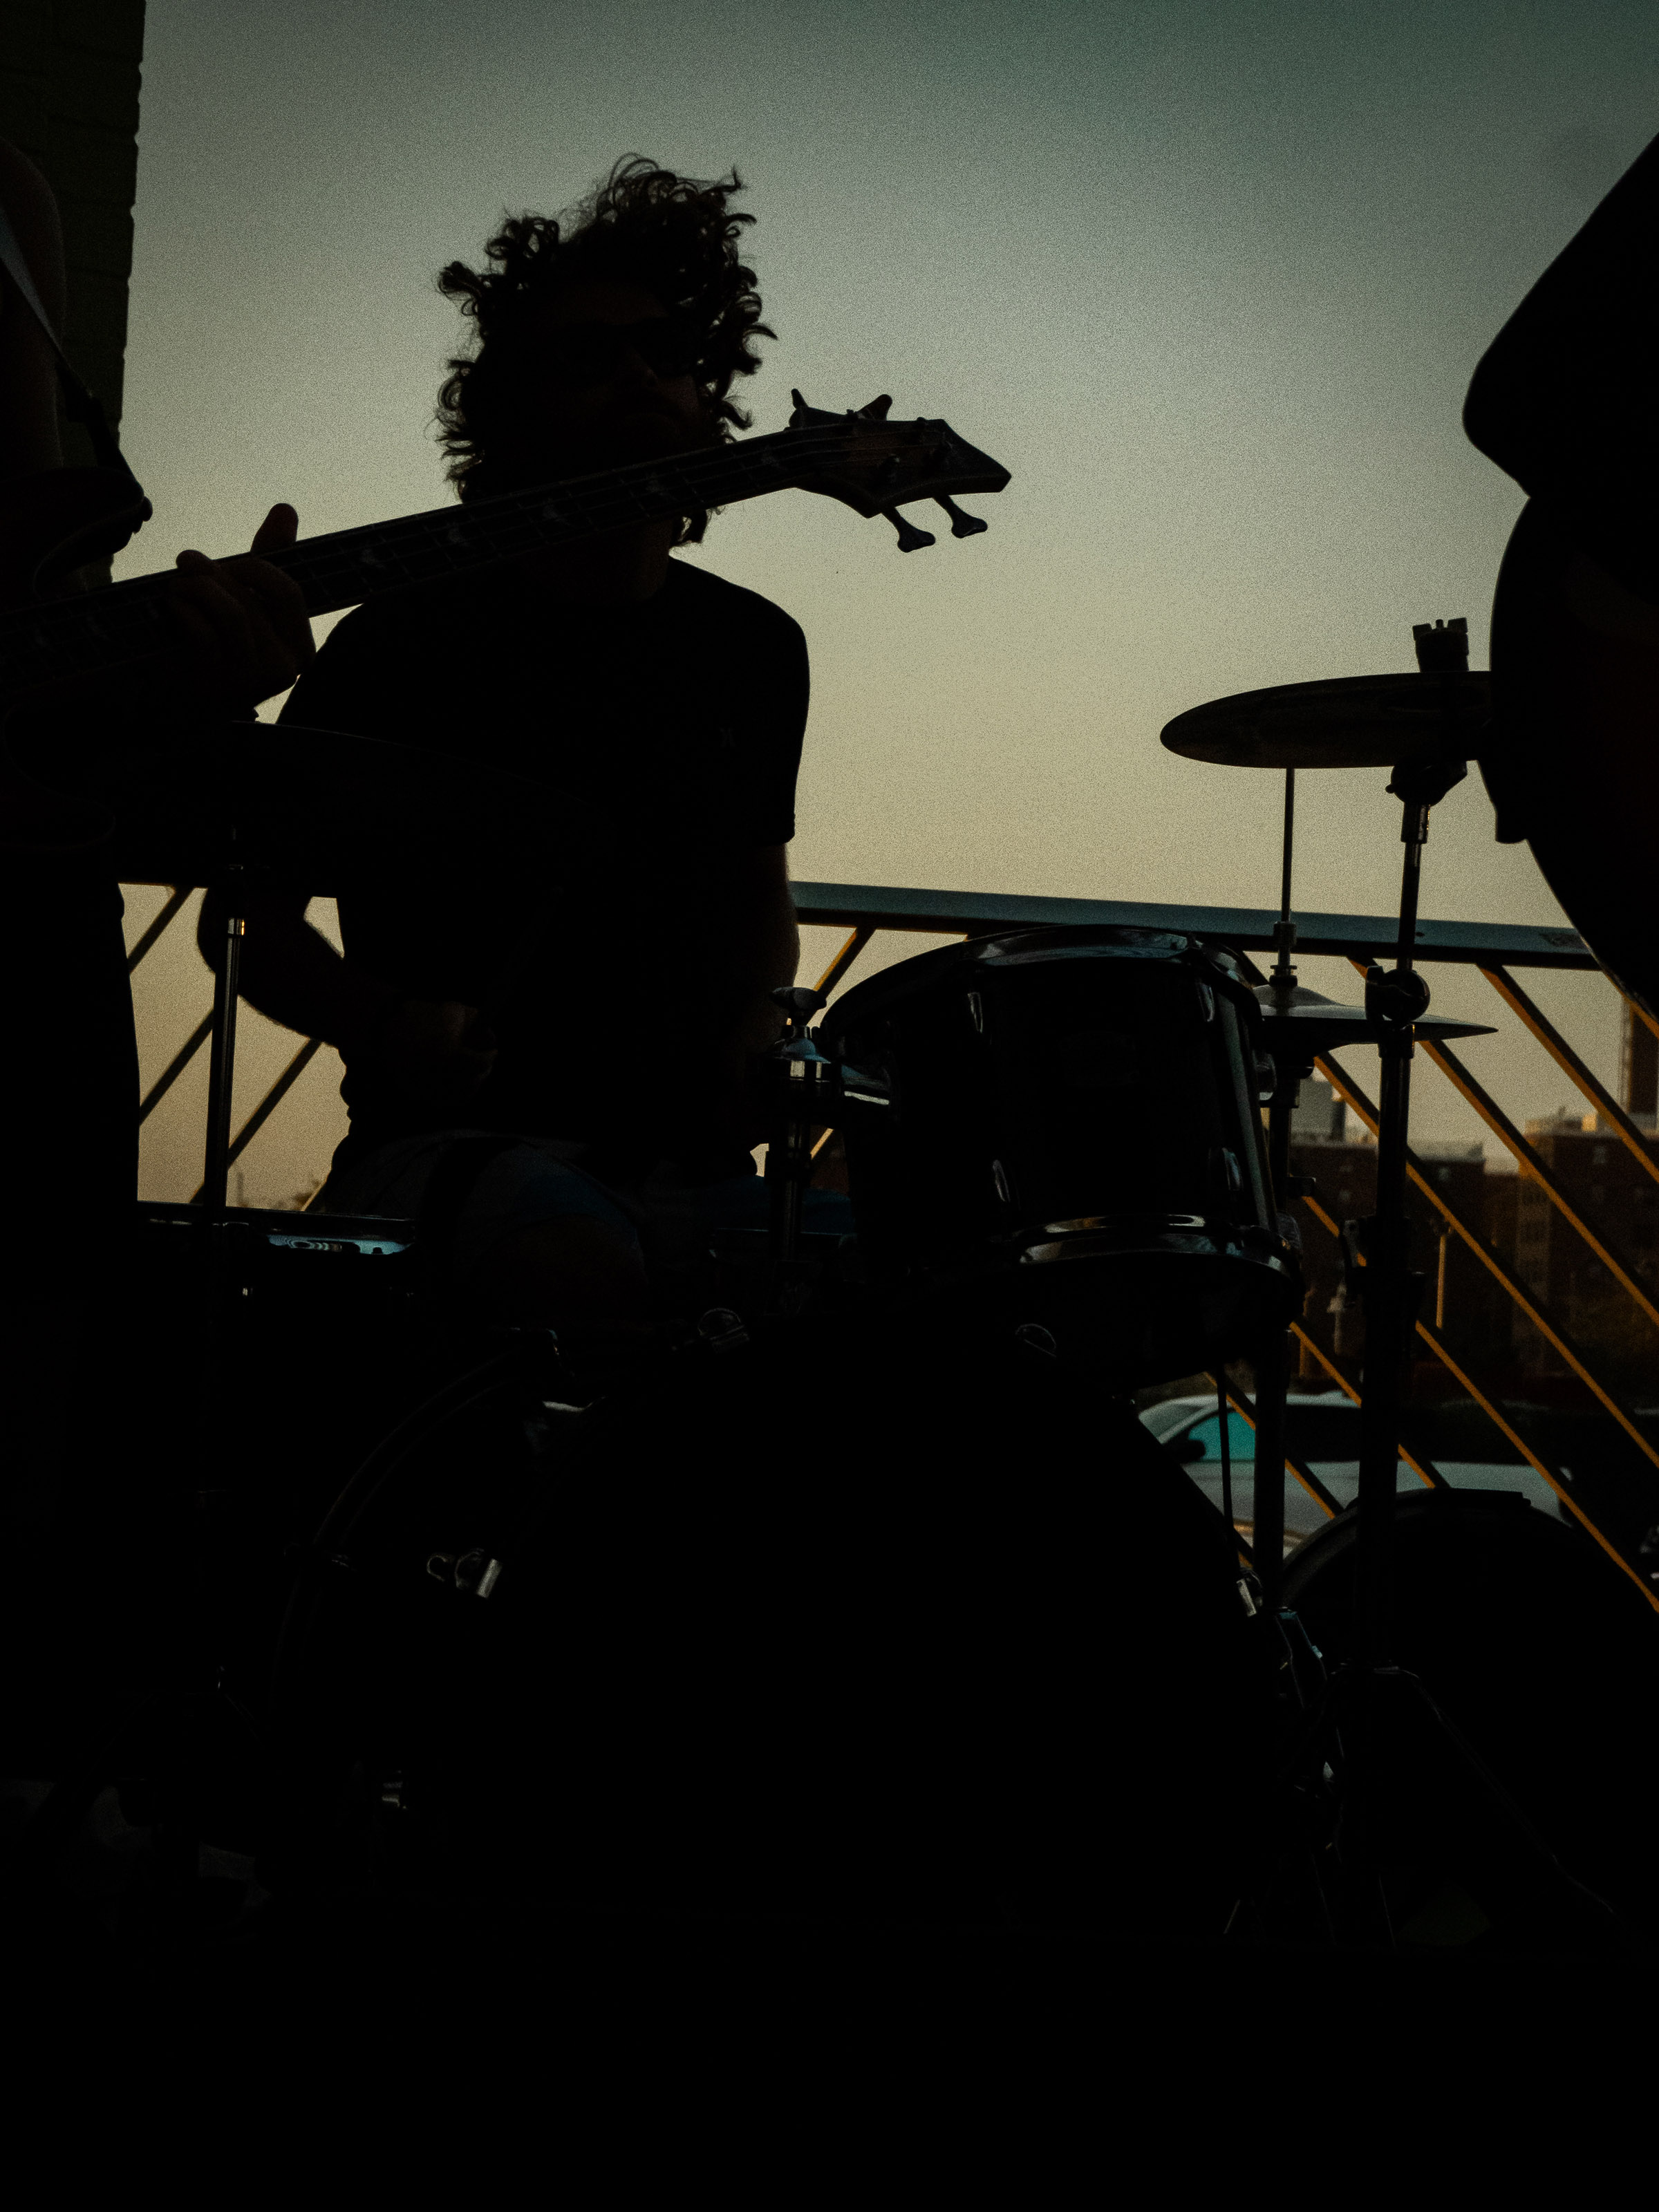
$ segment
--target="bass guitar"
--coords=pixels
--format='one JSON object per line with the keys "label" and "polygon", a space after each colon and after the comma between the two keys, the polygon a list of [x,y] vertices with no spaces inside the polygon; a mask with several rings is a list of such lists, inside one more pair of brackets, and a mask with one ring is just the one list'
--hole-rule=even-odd
{"label": "bass guitar", "polygon": [[[262,556],[295,580],[312,616],[350,607],[382,593],[481,570],[631,524],[713,509],[792,488],[834,497],[866,518],[887,517],[906,553],[937,542],[898,511],[903,504],[930,498],[946,509],[955,537],[975,535],[988,526],[955,507],[955,495],[1000,492],[1010,473],[939,420],[888,421],[886,398],[844,416],[809,407],[797,392],[789,428],[773,434],[319,537]],[[64,599],[28,600],[0,615],[0,713],[76,677],[146,658],[168,641],[162,587],[173,579],[171,570]],[[52,572],[54,548],[42,544],[36,574]]]}

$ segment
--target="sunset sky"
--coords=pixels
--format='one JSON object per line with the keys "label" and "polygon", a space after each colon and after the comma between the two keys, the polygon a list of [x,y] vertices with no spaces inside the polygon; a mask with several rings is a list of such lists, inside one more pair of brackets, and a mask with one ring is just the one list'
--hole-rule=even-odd
{"label": "sunset sky", "polygon": [[[1474,362],[1525,289],[1659,127],[1659,13],[1636,0],[885,0],[470,1],[150,0],[123,441],[158,510],[118,573],[164,567],[180,546],[234,550],[275,498],[294,502],[307,535],[439,505],[445,496],[429,418],[459,319],[432,284],[445,259],[475,256],[503,209],[557,211],[630,150],[703,177],[738,166],[756,216],[751,255],[778,341],[747,393],[761,432],[782,426],[792,386],[836,409],[892,392],[895,414],[942,416],[1013,471],[984,538],[901,558],[886,526],[799,493],[729,511],[694,557],[781,602],[807,632],[815,685],[792,866],[800,878],[1266,906],[1276,898],[1278,779],[1178,761],[1157,739],[1170,716],[1208,697],[1266,684],[1411,666],[1413,622],[1465,614],[1483,666],[1492,580],[1521,495],[1462,439],[1459,410]],[[1397,896],[1399,816],[1380,770],[1303,778],[1297,904],[1382,914]],[[1531,922],[1558,915],[1526,848],[1495,845],[1489,804],[1474,776],[1437,812],[1424,883],[1428,915]],[[321,1172],[343,1121],[325,1054],[246,1158],[246,1202],[272,1204]],[[147,1082],[205,1009],[209,981],[184,929],[140,974],[138,1005]],[[185,1195],[198,1179],[205,1055],[146,1130],[143,1194]],[[1541,979],[1535,993],[1606,1078],[1614,1074],[1614,995],[1599,979]],[[1467,1052],[1518,1115],[1567,1103],[1566,1084],[1534,1048],[1497,1037]],[[1479,1133],[1438,1077],[1423,1067],[1417,1127],[1427,1138]],[[254,1098],[297,1042],[251,1019],[244,1090]],[[1481,981],[1443,971],[1436,1006],[1475,1016],[1497,1006]],[[1352,974],[1310,962],[1303,980],[1352,998]],[[828,933],[810,933],[805,969],[823,963]],[[130,897],[135,930],[163,894]]]}

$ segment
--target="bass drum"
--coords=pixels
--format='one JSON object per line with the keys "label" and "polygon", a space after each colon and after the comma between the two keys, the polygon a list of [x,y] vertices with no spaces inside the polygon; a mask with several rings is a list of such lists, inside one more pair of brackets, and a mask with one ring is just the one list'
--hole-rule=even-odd
{"label": "bass drum", "polygon": [[1257,1004],[1231,953],[1174,933],[1100,927],[1024,931],[977,939],[905,961],[846,994],[828,1012],[821,1033],[829,1051],[882,1081],[891,1105],[849,1115],[844,1139],[860,1252],[878,1283],[989,1303],[1018,1319],[1038,1318],[1067,1345],[1085,1346],[1117,1388],[1136,1387],[1215,1368],[1285,1328],[1299,1307],[1300,1279],[1275,1212],[1258,1104],[1272,1081]]}
{"label": "bass drum", "polygon": [[1122,1403],[1105,1403],[1009,1333],[873,1334],[854,1323],[798,1322],[674,1353],[611,1400],[572,1413],[556,1377],[517,1355],[446,1395],[374,1454],[331,1514],[295,1595],[275,1671],[277,1712],[319,1762],[317,1804],[261,1865],[270,1888],[360,1879],[371,1841],[380,1883],[401,1893],[591,1911],[1085,1929],[1161,1936],[1219,1935],[1252,1847],[1272,1760],[1273,1665],[1221,1521]]}
{"label": "bass drum", "polygon": [[[1520,1492],[1477,1492],[1446,1488],[1401,1496],[1395,1506],[1396,1661],[1421,1681],[1571,1875],[1639,1924],[1659,1926],[1654,1863],[1659,1839],[1659,1760],[1652,1748],[1652,1715],[1659,1706],[1659,1619],[1637,1588],[1582,1534],[1532,1509]],[[1286,1563],[1284,1596],[1331,1664],[1352,1656],[1357,1514],[1352,1508],[1306,1541]],[[1516,1904],[1491,1824],[1458,1840],[1454,1814],[1437,1807],[1434,1817],[1454,1854],[1463,1850],[1462,1884],[1500,1932]]]}

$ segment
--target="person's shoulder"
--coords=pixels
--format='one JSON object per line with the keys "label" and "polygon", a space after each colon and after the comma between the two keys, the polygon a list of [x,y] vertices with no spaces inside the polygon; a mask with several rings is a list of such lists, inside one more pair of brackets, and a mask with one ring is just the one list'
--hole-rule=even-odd
{"label": "person's shoulder", "polygon": [[669,565],[672,587],[684,605],[696,611],[699,620],[717,620],[765,637],[778,647],[804,651],[806,641],[799,624],[785,610],[761,594],[694,563],[675,558]]}
{"label": "person's shoulder", "polygon": [[459,604],[465,596],[452,585],[447,589],[423,585],[407,587],[366,600],[342,617],[334,625],[319,652],[338,641],[358,649],[380,641],[428,634],[434,627],[464,618],[468,610]]}

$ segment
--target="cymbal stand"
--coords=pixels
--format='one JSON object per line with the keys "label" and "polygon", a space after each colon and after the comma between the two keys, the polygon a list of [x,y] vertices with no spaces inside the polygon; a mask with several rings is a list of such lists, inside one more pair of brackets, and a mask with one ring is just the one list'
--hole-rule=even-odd
{"label": "cymbal stand", "polygon": [[[1364,1292],[1367,1346],[1364,1360],[1356,1596],[1356,1662],[1362,1674],[1391,1660],[1393,1546],[1402,1383],[1422,1283],[1409,1269],[1409,1227],[1406,1207],[1413,1025],[1428,1010],[1431,991],[1413,966],[1422,862],[1431,809],[1467,775],[1467,762],[1447,752],[1395,767],[1387,789],[1401,800],[1403,860],[1395,968],[1387,971],[1373,960],[1365,975],[1365,1008],[1377,1036],[1381,1060],[1375,1214],[1365,1228]],[[1468,673],[1468,624],[1462,620],[1413,626],[1420,674],[1449,682],[1447,737],[1456,736],[1457,679]]]}
{"label": "cymbal stand", "polygon": [[[1340,1855],[1349,1895],[1337,1900],[1339,1928],[1361,1941],[1395,1942],[1384,1882],[1382,1838],[1400,1808],[1389,1802],[1385,1781],[1462,1786],[1567,1915],[1567,1923],[1599,1948],[1633,1941],[1614,1910],[1571,1877],[1419,1678],[1394,1663],[1394,1542],[1400,1421],[1404,1372],[1422,1279],[1410,1273],[1406,1200],[1413,1027],[1428,1009],[1430,991],[1413,965],[1422,859],[1431,808],[1467,775],[1466,762],[1448,753],[1395,768],[1388,789],[1401,800],[1404,855],[1395,968],[1370,967],[1364,1000],[1382,1053],[1375,1217],[1365,1225],[1363,1276],[1367,1325],[1356,1545],[1355,1662],[1332,1674],[1281,1771],[1281,1783],[1308,1790],[1310,1777],[1335,1772]],[[1455,678],[1467,669],[1467,628],[1462,623],[1415,626],[1419,666],[1425,676]],[[1273,1103],[1284,1130],[1295,1086],[1282,1079]],[[1281,945],[1273,981],[1283,987],[1291,939]],[[1447,700],[1449,735],[1457,732],[1455,688]],[[1287,1137],[1273,1151],[1276,1177],[1287,1160]],[[1263,1549],[1259,1504],[1256,1549]]]}
{"label": "cymbal stand", "polygon": [[[1282,1596],[1285,1515],[1285,1437],[1291,1340],[1288,1328],[1271,1331],[1258,1349],[1255,1363],[1255,1449],[1253,1516],[1253,1548],[1268,1619],[1277,1620]],[[1297,933],[1291,915],[1295,798],[1295,769],[1286,769],[1282,842],[1280,916],[1274,931],[1276,958],[1267,981],[1287,1010],[1297,974],[1291,961]],[[1303,1071],[1275,1062],[1275,1082],[1269,1106],[1268,1143],[1272,1188],[1280,1209],[1288,1193],[1291,1120]]]}

